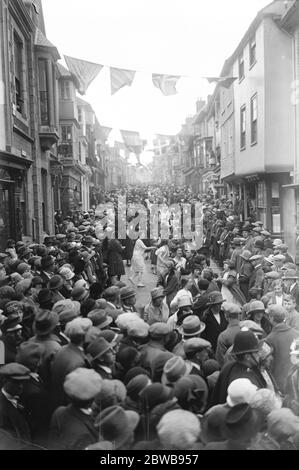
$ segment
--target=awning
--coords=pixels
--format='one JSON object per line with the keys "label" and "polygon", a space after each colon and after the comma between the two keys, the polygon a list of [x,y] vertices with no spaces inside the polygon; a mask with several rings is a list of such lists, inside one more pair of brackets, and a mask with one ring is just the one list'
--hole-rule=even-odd
{"label": "awning", "polygon": [[192,174],[196,171],[194,168],[190,168],[190,169],[183,171],[184,175],[184,176],[188,176]]}
{"label": "awning", "polygon": [[282,188],[287,189],[299,189],[299,183],[294,184],[282,185]]}

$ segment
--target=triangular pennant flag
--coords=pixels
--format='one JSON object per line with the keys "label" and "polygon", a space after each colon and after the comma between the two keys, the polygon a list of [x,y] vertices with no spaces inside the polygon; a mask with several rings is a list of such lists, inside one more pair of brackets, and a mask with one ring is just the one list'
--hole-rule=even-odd
{"label": "triangular pennant flag", "polygon": [[136,71],[121,69],[110,67],[111,88],[111,92],[112,96],[114,94],[123,87],[126,86],[131,86],[135,77]]}
{"label": "triangular pennant flag", "polygon": [[237,81],[237,77],[205,77],[208,81],[210,83],[216,82],[217,83],[221,86],[226,87],[224,88],[229,88],[236,79]]}
{"label": "triangular pennant flag", "polygon": [[107,140],[112,130],[112,128],[104,126],[102,126],[101,125],[100,130],[103,136],[104,141],[108,141]]}
{"label": "triangular pennant flag", "polygon": [[181,77],[180,76],[176,76],[159,74],[152,74],[152,79],[153,83],[156,88],[160,89],[163,94],[163,95],[168,96],[177,94],[176,86],[177,82]]}
{"label": "triangular pennant flag", "polygon": [[67,66],[69,70],[77,79],[79,83],[79,90],[78,90],[81,95],[85,95],[86,92],[89,86],[99,73],[103,67],[103,65],[98,64],[75,58],[67,56],[64,56]]}

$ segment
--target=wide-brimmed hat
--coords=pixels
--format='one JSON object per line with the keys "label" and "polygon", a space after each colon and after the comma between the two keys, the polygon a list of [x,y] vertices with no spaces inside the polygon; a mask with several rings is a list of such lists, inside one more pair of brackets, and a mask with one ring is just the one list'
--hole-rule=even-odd
{"label": "wide-brimmed hat", "polygon": [[59,274],[64,278],[67,280],[71,280],[75,275],[75,274],[72,270],[65,266],[64,266],[59,270]]}
{"label": "wide-brimmed hat", "polygon": [[245,378],[240,378],[231,382],[227,390],[227,399],[226,401],[229,406],[232,407],[240,403],[245,403],[249,404],[250,400],[257,390],[257,386],[253,384],[249,379]]}
{"label": "wide-brimmed hat", "polygon": [[282,279],[285,280],[290,279],[290,280],[294,279],[295,280],[299,279],[299,274],[296,270],[292,269],[285,271],[283,276]]}
{"label": "wide-brimmed hat", "polygon": [[32,341],[28,341],[23,343],[19,346],[18,351],[16,357],[16,361],[21,364],[27,367],[31,370],[33,367],[34,371],[41,359],[44,352],[44,348],[43,348],[42,344],[36,343]]}
{"label": "wide-brimmed hat", "polygon": [[35,332],[40,336],[45,336],[52,332],[55,329],[59,322],[59,318],[56,312],[51,311],[47,310],[43,310],[36,313],[34,325]]}
{"label": "wide-brimmed hat", "polygon": [[43,256],[41,260],[41,267],[44,269],[48,267],[52,266],[56,263],[55,262],[53,257],[49,255],[50,256]]}
{"label": "wide-brimmed hat", "polygon": [[190,449],[198,441],[201,429],[199,420],[197,416],[189,411],[183,410],[171,410],[162,417],[157,426],[157,432],[160,440],[164,448],[169,449],[183,450]]}
{"label": "wide-brimmed hat", "polygon": [[29,279],[25,279],[17,283],[15,287],[15,290],[18,295],[24,295],[30,290],[32,283],[32,278],[27,278]]}
{"label": "wide-brimmed hat", "polygon": [[179,327],[179,330],[183,337],[190,337],[195,336],[200,334],[205,330],[206,326],[198,317],[194,315],[190,315],[184,319],[181,327]]}
{"label": "wide-brimmed hat", "polygon": [[82,301],[89,296],[89,291],[83,287],[78,286],[74,288],[73,287],[71,294],[72,299],[80,302]]}
{"label": "wide-brimmed hat", "polygon": [[128,312],[124,313],[121,313],[117,318],[115,321],[115,322],[117,326],[120,330],[127,330],[129,324],[133,321],[140,320],[140,318],[138,314],[134,312]]}
{"label": "wide-brimmed hat", "polygon": [[100,329],[105,328],[110,325],[113,321],[112,317],[108,316],[107,315],[105,311],[106,310],[99,309],[95,309],[88,313],[88,318],[92,321],[93,325],[94,326],[99,328]]}
{"label": "wide-brimmed hat", "polygon": [[201,420],[201,439],[204,443],[213,442],[220,442],[225,440],[224,427],[225,419],[229,409],[226,405],[216,405],[211,408],[206,412]]}
{"label": "wide-brimmed hat", "polygon": [[50,290],[54,290],[58,289],[62,287],[64,283],[63,284],[63,280],[60,275],[54,275],[49,281],[48,286]]}
{"label": "wide-brimmed hat", "polygon": [[240,257],[247,261],[251,258],[252,254],[249,250],[244,250],[240,255]]}
{"label": "wide-brimmed hat", "polygon": [[121,288],[120,292],[120,296],[121,300],[125,300],[132,297],[136,296],[136,291],[132,288],[127,286],[122,288]]}
{"label": "wide-brimmed hat", "polygon": [[92,369],[82,368],[77,368],[66,376],[63,387],[65,392],[70,399],[74,399],[82,401],[87,401],[92,399],[100,392],[102,385],[102,378],[97,372]]}
{"label": "wide-brimmed hat", "polygon": [[9,332],[17,331],[22,329],[22,326],[20,325],[21,321],[21,316],[17,313],[12,313],[5,319],[1,328],[4,333]]}
{"label": "wide-brimmed hat", "polygon": [[134,431],[139,423],[140,417],[135,411],[129,410],[125,410],[119,406],[112,406],[107,408],[99,414],[95,421],[95,426],[98,427],[101,438],[105,440],[113,443],[115,449],[120,449],[123,444],[127,441],[130,436]]}
{"label": "wide-brimmed hat", "polygon": [[258,300],[253,300],[255,301],[250,302],[249,307],[248,314],[251,314],[255,312],[265,312],[265,307],[263,302]]}
{"label": "wide-brimmed hat", "polygon": [[214,305],[221,304],[225,301],[222,295],[219,291],[214,291],[209,294],[209,299],[207,305],[208,306]]}
{"label": "wide-brimmed hat", "polygon": [[254,437],[259,431],[261,426],[261,419],[259,414],[256,410],[251,408],[247,403],[240,403],[230,409],[226,415],[225,420],[225,434],[228,439],[236,440],[250,438]]}
{"label": "wide-brimmed hat", "polygon": [[185,307],[192,306],[192,302],[190,298],[190,296],[186,295],[182,295],[182,296],[178,298],[177,305],[178,309]]}
{"label": "wide-brimmed hat", "polygon": [[208,385],[205,379],[198,375],[187,375],[189,376],[182,377],[175,383],[174,388],[174,394],[177,399],[180,406],[184,409],[188,409],[188,406],[193,402],[197,402],[197,405],[205,405],[208,397],[209,392]]}
{"label": "wide-brimmed hat", "polygon": [[163,370],[163,373],[161,382],[163,385],[167,385],[169,383],[174,383],[180,378],[186,375],[190,372],[187,367],[187,365],[183,358],[179,356],[175,356],[171,358],[165,363]]}
{"label": "wide-brimmed hat", "polygon": [[234,340],[233,347],[231,352],[236,355],[241,354],[250,353],[259,351],[259,345],[258,341],[256,337],[252,331],[248,330],[249,331],[241,331],[237,333]]}
{"label": "wide-brimmed hat", "polygon": [[88,354],[92,360],[96,360],[102,356],[107,352],[112,350],[112,345],[103,338],[98,338],[88,346],[87,351]]}

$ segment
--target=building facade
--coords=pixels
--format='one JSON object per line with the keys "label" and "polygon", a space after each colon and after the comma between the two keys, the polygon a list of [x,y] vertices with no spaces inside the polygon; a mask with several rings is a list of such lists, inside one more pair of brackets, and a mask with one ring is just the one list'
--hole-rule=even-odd
{"label": "building facade", "polygon": [[54,230],[54,220],[53,179],[51,175],[52,163],[58,159],[55,146],[58,140],[57,87],[57,61],[59,57],[58,50],[46,39],[41,2],[37,1],[34,9],[32,3],[19,0],[3,0],[0,4],[0,171],[0,248],[4,247],[8,238],[19,240],[25,237],[31,240],[43,241],[43,237]]}

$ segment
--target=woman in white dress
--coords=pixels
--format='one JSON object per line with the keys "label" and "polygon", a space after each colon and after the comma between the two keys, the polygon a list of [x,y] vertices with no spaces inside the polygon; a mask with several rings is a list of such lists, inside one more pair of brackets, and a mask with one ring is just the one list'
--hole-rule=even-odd
{"label": "woman in white dress", "polygon": [[138,237],[135,244],[131,261],[131,274],[129,279],[134,285],[137,278],[137,287],[145,287],[143,280],[143,275],[145,270],[145,266],[144,253],[151,250],[155,247],[146,247],[142,240]]}

